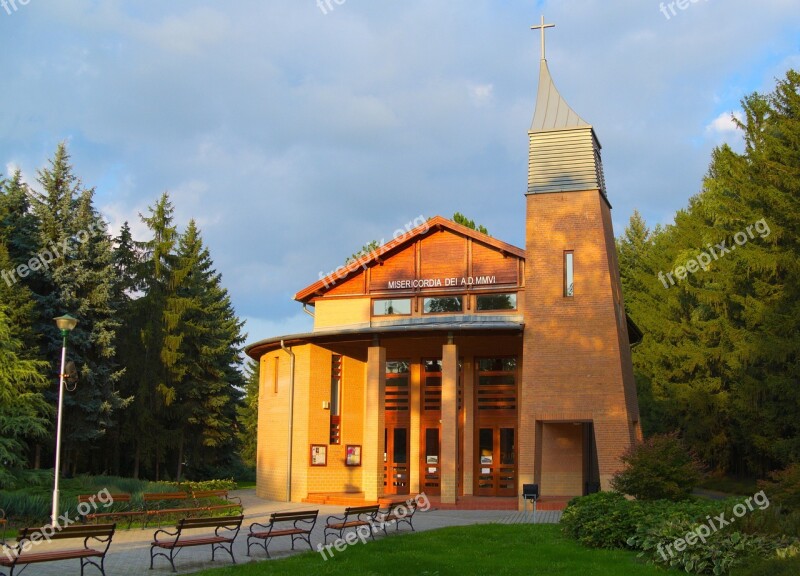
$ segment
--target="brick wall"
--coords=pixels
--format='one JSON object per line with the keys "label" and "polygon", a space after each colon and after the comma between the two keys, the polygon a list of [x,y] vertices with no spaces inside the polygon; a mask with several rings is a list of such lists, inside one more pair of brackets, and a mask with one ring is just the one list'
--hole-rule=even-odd
{"label": "brick wall", "polygon": [[[536,421],[594,421],[601,482],[605,489],[611,476],[619,467],[619,457],[636,436],[638,413],[636,398],[609,206],[597,190],[593,191],[529,195],[527,199],[526,242],[526,288],[523,304],[525,326],[520,414],[520,452],[537,454],[535,458],[523,460],[519,482],[540,482],[543,487],[558,484],[552,474],[565,474],[543,449],[544,434]],[[564,297],[564,251],[574,250],[574,297]],[[582,470],[574,463],[575,472]]]}

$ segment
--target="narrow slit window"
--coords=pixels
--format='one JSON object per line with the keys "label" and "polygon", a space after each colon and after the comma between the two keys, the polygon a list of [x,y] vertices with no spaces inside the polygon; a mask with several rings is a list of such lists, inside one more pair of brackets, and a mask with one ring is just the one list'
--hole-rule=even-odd
{"label": "narrow slit window", "polygon": [[564,253],[564,297],[574,297],[574,254],[571,250]]}
{"label": "narrow slit window", "polygon": [[276,395],[278,392],[279,370],[279,357],[276,356],[274,359],[273,368],[273,373],[272,377],[273,381],[273,391]]}
{"label": "narrow slit window", "polygon": [[332,445],[337,445],[341,443],[341,397],[342,375],[342,355],[333,354],[331,362],[331,379],[330,402],[330,436],[329,443]]}

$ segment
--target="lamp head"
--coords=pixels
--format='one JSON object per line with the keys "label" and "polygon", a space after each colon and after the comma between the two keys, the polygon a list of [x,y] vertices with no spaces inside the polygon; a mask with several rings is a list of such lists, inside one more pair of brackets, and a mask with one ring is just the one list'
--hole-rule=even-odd
{"label": "lamp head", "polygon": [[64,316],[54,318],[57,326],[64,336],[75,328],[78,323],[78,320],[69,314],[62,315]]}

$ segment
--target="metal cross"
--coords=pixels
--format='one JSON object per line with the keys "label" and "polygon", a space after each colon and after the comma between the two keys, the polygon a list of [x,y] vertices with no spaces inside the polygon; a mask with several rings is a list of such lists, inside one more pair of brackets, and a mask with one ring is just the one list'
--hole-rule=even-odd
{"label": "metal cross", "polygon": [[541,25],[535,25],[531,27],[532,30],[541,29],[541,44],[542,60],[546,60],[545,53],[545,28],[555,27],[555,24],[545,24],[545,20],[543,14],[541,17]]}

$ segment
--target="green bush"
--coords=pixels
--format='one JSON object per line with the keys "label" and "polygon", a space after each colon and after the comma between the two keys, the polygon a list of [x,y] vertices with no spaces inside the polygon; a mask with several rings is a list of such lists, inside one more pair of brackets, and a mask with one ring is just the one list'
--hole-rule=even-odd
{"label": "green bush", "polygon": [[569,503],[562,516],[560,524],[564,533],[586,546],[600,548],[625,548],[627,540],[635,530],[638,523],[642,521],[643,512],[640,503],[628,500],[622,495],[616,492],[601,492],[587,496],[573,499]]}
{"label": "green bush", "polygon": [[611,485],[616,491],[633,496],[639,500],[686,500],[702,478],[702,466],[689,450],[685,448],[676,434],[653,435],[640,444],[632,445],[620,458],[625,467],[612,478]]}
{"label": "green bush", "polygon": [[773,557],[766,559],[753,559],[741,567],[736,569],[731,572],[731,576],[797,576],[800,572],[800,554],[795,556],[784,558]]}
{"label": "green bush", "polygon": [[[53,470],[26,470],[16,472],[14,484],[17,488],[13,490],[0,490],[0,509],[4,509],[10,524],[15,526],[40,524],[48,521],[51,513],[53,482]],[[129,493],[133,495],[133,506],[142,506],[141,494],[147,492],[166,492],[192,489],[170,484],[145,480],[112,476],[98,476],[80,475],[73,478],[62,478],[60,484],[59,513],[77,518],[77,496],[81,494],[96,494],[106,489],[110,493]],[[223,480],[196,484],[210,487],[193,488],[197,490],[228,488],[232,481]]]}
{"label": "green bush", "polygon": [[[677,568],[689,573],[704,574],[725,574],[752,558],[773,557],[777,550],[791,546],[795,540],[783,535],[745,532],[741,529],[746,521],[752,521],[773,511],[769,508],[762,510],[757,506],[743,516],[734,516],[734,506],[744,503],[741,498],[718,501],[694,499],[676,502],[666,500],[650,501],[632,501],[615,492],[605,492],[571,500],[561,519],[561,531],[586,546],[604,548],[627,548],[640,551],[638,555],[652,564]],[[735,519],[736,525],[721,526],[714,520],[722,513],[727,521]],[[681,539],[685,541],[691,532],[688,544],[675,544]],[[698,530],[701,525],[706,525],[708,534]]]}
{"label": "green bush", "polygon": [[227,479],[221,479],[198,481],[166,482],[165,484],[173,487],[177,490],[187,492],[213,490],[233,490],[237,488],[237,483],[231,478]]}
{"label": "green bush", "polygon": [[759,487],[765,491],[769,497],[772,503],[780,507],[783,512],[787,513],[796,511],[800,513],[800,464],[796,463],[783,470],[771,473],[769,481],[759,481]]}
{"label": "green bush", "polygon": [[726,574],[733,568],[755,557],[760,558],[775,554],[776,549],[786,546],[789,542],[786,538],[772,536],[745,534],[727,527],[717,532],[709,528],[710,535],[699,538],[697,528],[708,520],[704,517],[692,517],[683,510],[676,510],[664,518],[658,520],[651,518],[645,523],[639,526],[635,535],[628,539],[629,547],[640,550],[639,556],[647,558],[648,563],[681,569],[687,573],[704,574]]}

